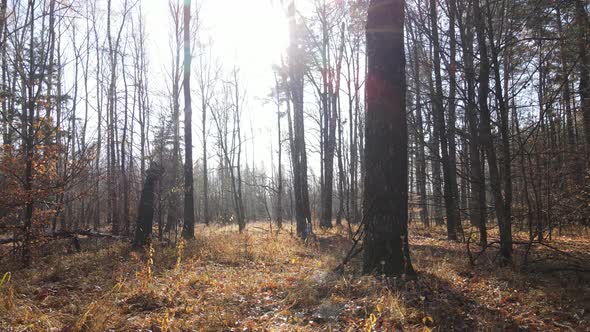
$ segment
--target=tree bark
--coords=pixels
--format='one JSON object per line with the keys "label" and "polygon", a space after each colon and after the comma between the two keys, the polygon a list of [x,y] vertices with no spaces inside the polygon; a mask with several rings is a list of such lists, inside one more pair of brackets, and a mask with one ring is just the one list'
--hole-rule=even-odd
{"label": "tree bark", "polygon": [[[472,11],[462,7],[457,16],[460,30],[460,34],[463,45],[463,55],[465,75],[465,79],[467,87],[466,116],[468,125],[469,137],[469,178],[471,191],[470,200],[469,216],[472,224],[477,226],[479,230],[479,239],[482,247],[487,246],[486,212],[485,183],[480,155],[480,138],[476,104],[475,81],[474,51],[473,49],[474,37],[470,27],[473,27]],[[466,22],[463,22],[462,15],[466,10]]]}
{"label": "tree bark", "polygon": [[449,151],[449,137],[446,129],[443,105],[443,99],[440,54],[441,50],[439,41],[437,12],[435,0],[430,0],[430,14],[433,48],[433,60],[435,80],[435,92],[433,110],[434,126],[439,135],[441,151],[441,158],[443,170],[444,185],[443,183],[445,205],[447,217],[447,235],[449,240],[457,240],[457,235],[456,226],[459,221],[459,211],[455,193],[457,193],[456,170],[453,165]]}
{"label": "tree bark", "polygon": [[575,22],[576,24],[578,50],[579,54],[579,73],[580,77],[579,88],[579,92],[581,105],[581,109],[583,116],[583,123],[586,145],[586,151],[587,165],[590,165],[590,55],[588,50],[588,46],[590,39],[590,22],[585,7],[585,1],[581,0],[575,0],[576,10]]}
{"label": "tree bark", "polygon": [[135,235],[133,243],[134,247],[140,247],[147,244],[151,237],[153,225],[154,205],[154,198],[157,184],[160,180],[163,170],[160,165],[153,163],[147,171],[144,185],[141,193],[138,210],[138,215],[136,223]]}
{"label": "tree bark", "polygon": [[185,0],[183,9],[184,19],[184,73],[183,77],[184,109],[184,118],[185,124],[184,128],[185,140],[185,154],[184,177],[184,220],[182,232],[183,237],[187,239],[194,239],[194,201],[193,196],[194,192],[193,183],[192,137],[192,116],[191,93],[190,83],[191,61],[190,34],[190,23],[191,13],[190,15],[191,0]]}
{"label": "tree bark", "polygon": [[[474,2],[474,14],[476,25],[476,31],[480,54],[479,92],[478,95],[481,117],[480,130],[480,135],[483,147],[485,148],[490,176],[491,191],[494,198],[494,204],[499,225],[505,225],[507,216],[505,214],[504,203],[504,199],[502,195],[500,179],[496,154],[492,139],[491,120],[490,112],[488,106],[489,80],[490,69],[487,48],[485,32],[485,23],[478,1]],[[505,261],[510,261],[512,250],[512,242],[501,241],[500,245],[501,249],[501,255]]]}
{"label": "tree bark", "polygon": [[422,108],[421,82],[420,78],[421,72],[419,52],[420,42],[415,34],[412,26],[410,25],[412,29],[409,31],[413,41],[412,55],[415,97],[415,110],[416,144],[416,184],[418,199],[419,214],[421,223],[426,226],[430,226],[430,220],[428,214],[426,182],[426,164],[424,146],[425,148]]}
{"label": "tree bark", "polygon": [[369,4],[366,35],[367,39],[368,72],[366,86],[366,94],[367,102],[365,136],[365,159],[366,167],[363,205],[365,222],[364,255],[363,269],[365,273],[382,273],[388,275],[400,275],[412,271],[408,255],[404,255],[404,247],[407,236],[408,196],[408,156],[407,145],[408,141],[405,106],[405,67],[403,31],[404,27],[404,0],[372,0]]}
{"label": "tree bark", "polygon": [[295,4],[293,0],[289,5],[288,11],[290,36],[289,57],[290,94],[293,105],[293,143],[291,147],[292,153],[294,194],[295,198],[296,222],[296,230],[299,237],[305,239],[311,230],[311,212],[309,202],[309,196],[307,174],[307,160],[305,144],[305,137],[303,93],[303,65],[301,57],[303,56],[301,48],[297,44],[299,39],[299,35],[296,23],[296,15]]}

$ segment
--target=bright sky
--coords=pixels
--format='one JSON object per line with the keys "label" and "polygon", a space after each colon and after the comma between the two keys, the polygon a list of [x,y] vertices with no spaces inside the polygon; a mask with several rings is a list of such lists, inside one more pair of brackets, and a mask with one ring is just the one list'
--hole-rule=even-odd
{"label": "bright sky", "polygon": [[[246,109],[243,119],[244,130],[243,135],[251,137],[250,122],[254,128],[254,142],[245,146],[247,160],[251,163],[253,144],[257,166],[263,164],[268,171],[270,167],[270,142],[273,142],[273,149],[276,150],[276,106],[272,103],[264,103],[262,99],[267,97],[274,83],[272,63],[280,63],[281,56],[288,45],[288,22],[279,0],[209,0],[197,1],[193,0],[191,9],[194,10],[196,5],[200,7],[201,31],[213,38],[212,54],[219,59],[227,73],[235,64],[240,70],[242,84],[246,90]],[[169,47],[170,17],[168,9],[168,0],[153,0],[141,2],[147,20],[146,27],[150,43],[148,45],[152,85],[162,77],[166,77],[170,67],[170,51]],[[200,108],[193,106],[193,126],[196,157],[200,155]],[[195,87],[194,68],[192,82]]]}

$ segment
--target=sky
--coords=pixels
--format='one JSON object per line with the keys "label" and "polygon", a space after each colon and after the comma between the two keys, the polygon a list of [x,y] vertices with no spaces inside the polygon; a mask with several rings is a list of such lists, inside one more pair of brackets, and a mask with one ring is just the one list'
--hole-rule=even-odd
{"label": "sky", "polygon": [[[244,133],[249,140],[252,135],[250,127],[252,123],[254,137],[245,147],[245,157],[251,164],[253,152],[256,164],[269,170],[271,145],[276,142],[276,105],[266,100],[274,84],[272,65],[280,62],[281,57],[288,45],[288,22],[279,0],[212,0],[196,1],[192,0],[192,11],[197,5],[200,9],[201,31],[205,36],[210,36],[212,41],[212,55],[218,58],[227,73],[234,65],[239,68],[242,83],[246,91],[243,117]],[[170,49],[170,18],[167,0],[141,1],[146,20],[151,80],[157,84],[163,84],[161,78],[167,78],[171,60]],[[200,125],[201,109],[193,102],[193,128],[194,156],[201,156],[200,137]],[[194,68],[192,82],[195,87]],[[276,143],[272,148],[276,151]]]}

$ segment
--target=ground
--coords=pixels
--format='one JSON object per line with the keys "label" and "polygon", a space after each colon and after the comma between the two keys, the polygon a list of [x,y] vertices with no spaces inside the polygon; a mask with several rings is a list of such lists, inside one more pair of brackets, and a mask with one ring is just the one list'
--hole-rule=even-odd
{"label": "ground", "polygon": [[[359,275],[359,258],[354,259],[341,274],[333,271],[350,247],[347,228],[316,232],[318,238],[304,244],[293,236],[288,225],[278,234],[269,232],[268,223],[251,223],[244,234],[238,234],[236,227],[197,227],[197,240],[176,244],[154,243],[151,249],[134,251],[128,243],[114,239],[81,238],[82,252],[76,253],[65,242],[48,244],[43,250],[52,254],[39,255],[31,268],[22,268],[9,257],[0,261],[0,274],[5,276],[0,284],[0,331],[365,331],[588,331],[590,324],[590,274],[583,271],[566,271],[565,260],[574,259],[585,266],[589,264],[590,242],[586,231],[577,231],[577,235],[553,236],[550,245],[560,248],[559,252],[544,246],[532,247],[525,270],[521,262],[526,246],[516,246],[515,264],[501,267],[494,261],[498,251],[493,246],[477,259],[474,265],[470,265],[465,243],[450,243],[445,238],[443,229],[411,226],[410,240],[413,263],[419,275],[416,280]],[[480,249],[471,242],[470,251],[474,258]]]}

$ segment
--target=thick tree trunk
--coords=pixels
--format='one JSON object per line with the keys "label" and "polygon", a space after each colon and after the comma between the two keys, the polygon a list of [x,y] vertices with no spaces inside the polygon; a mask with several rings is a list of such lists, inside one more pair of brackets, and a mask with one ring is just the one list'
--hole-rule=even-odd
{"label": "thick tree trunk", "polygon": [[151,237],[153,225],[154,205],[154,198],[157,185],[160,180],[163,170],[160,165],[153,163],[146,173],[146,179],[141,193],[138,210],[134,240],[133,242],[134,246],[139,247],[143,246],[148,243]]}
{"label": "thick tree trunk", "polygon": [[363,269],[365,273],[382,273],[388,275],[398,275],[412,271],[408,255],[404,255],[404,247],[407,236],[408,196],[408,156],[407,145],[408,141],[405,106],[405,68],[403,31],[404,27],[404,0],[372,0],[369,7],[367,25],[367,40],[368,70],[366,86],[367,109],[366,114],[366,131],[365,159],[366,165],[364,199],[363,203],[365,223],[364,254]]}

